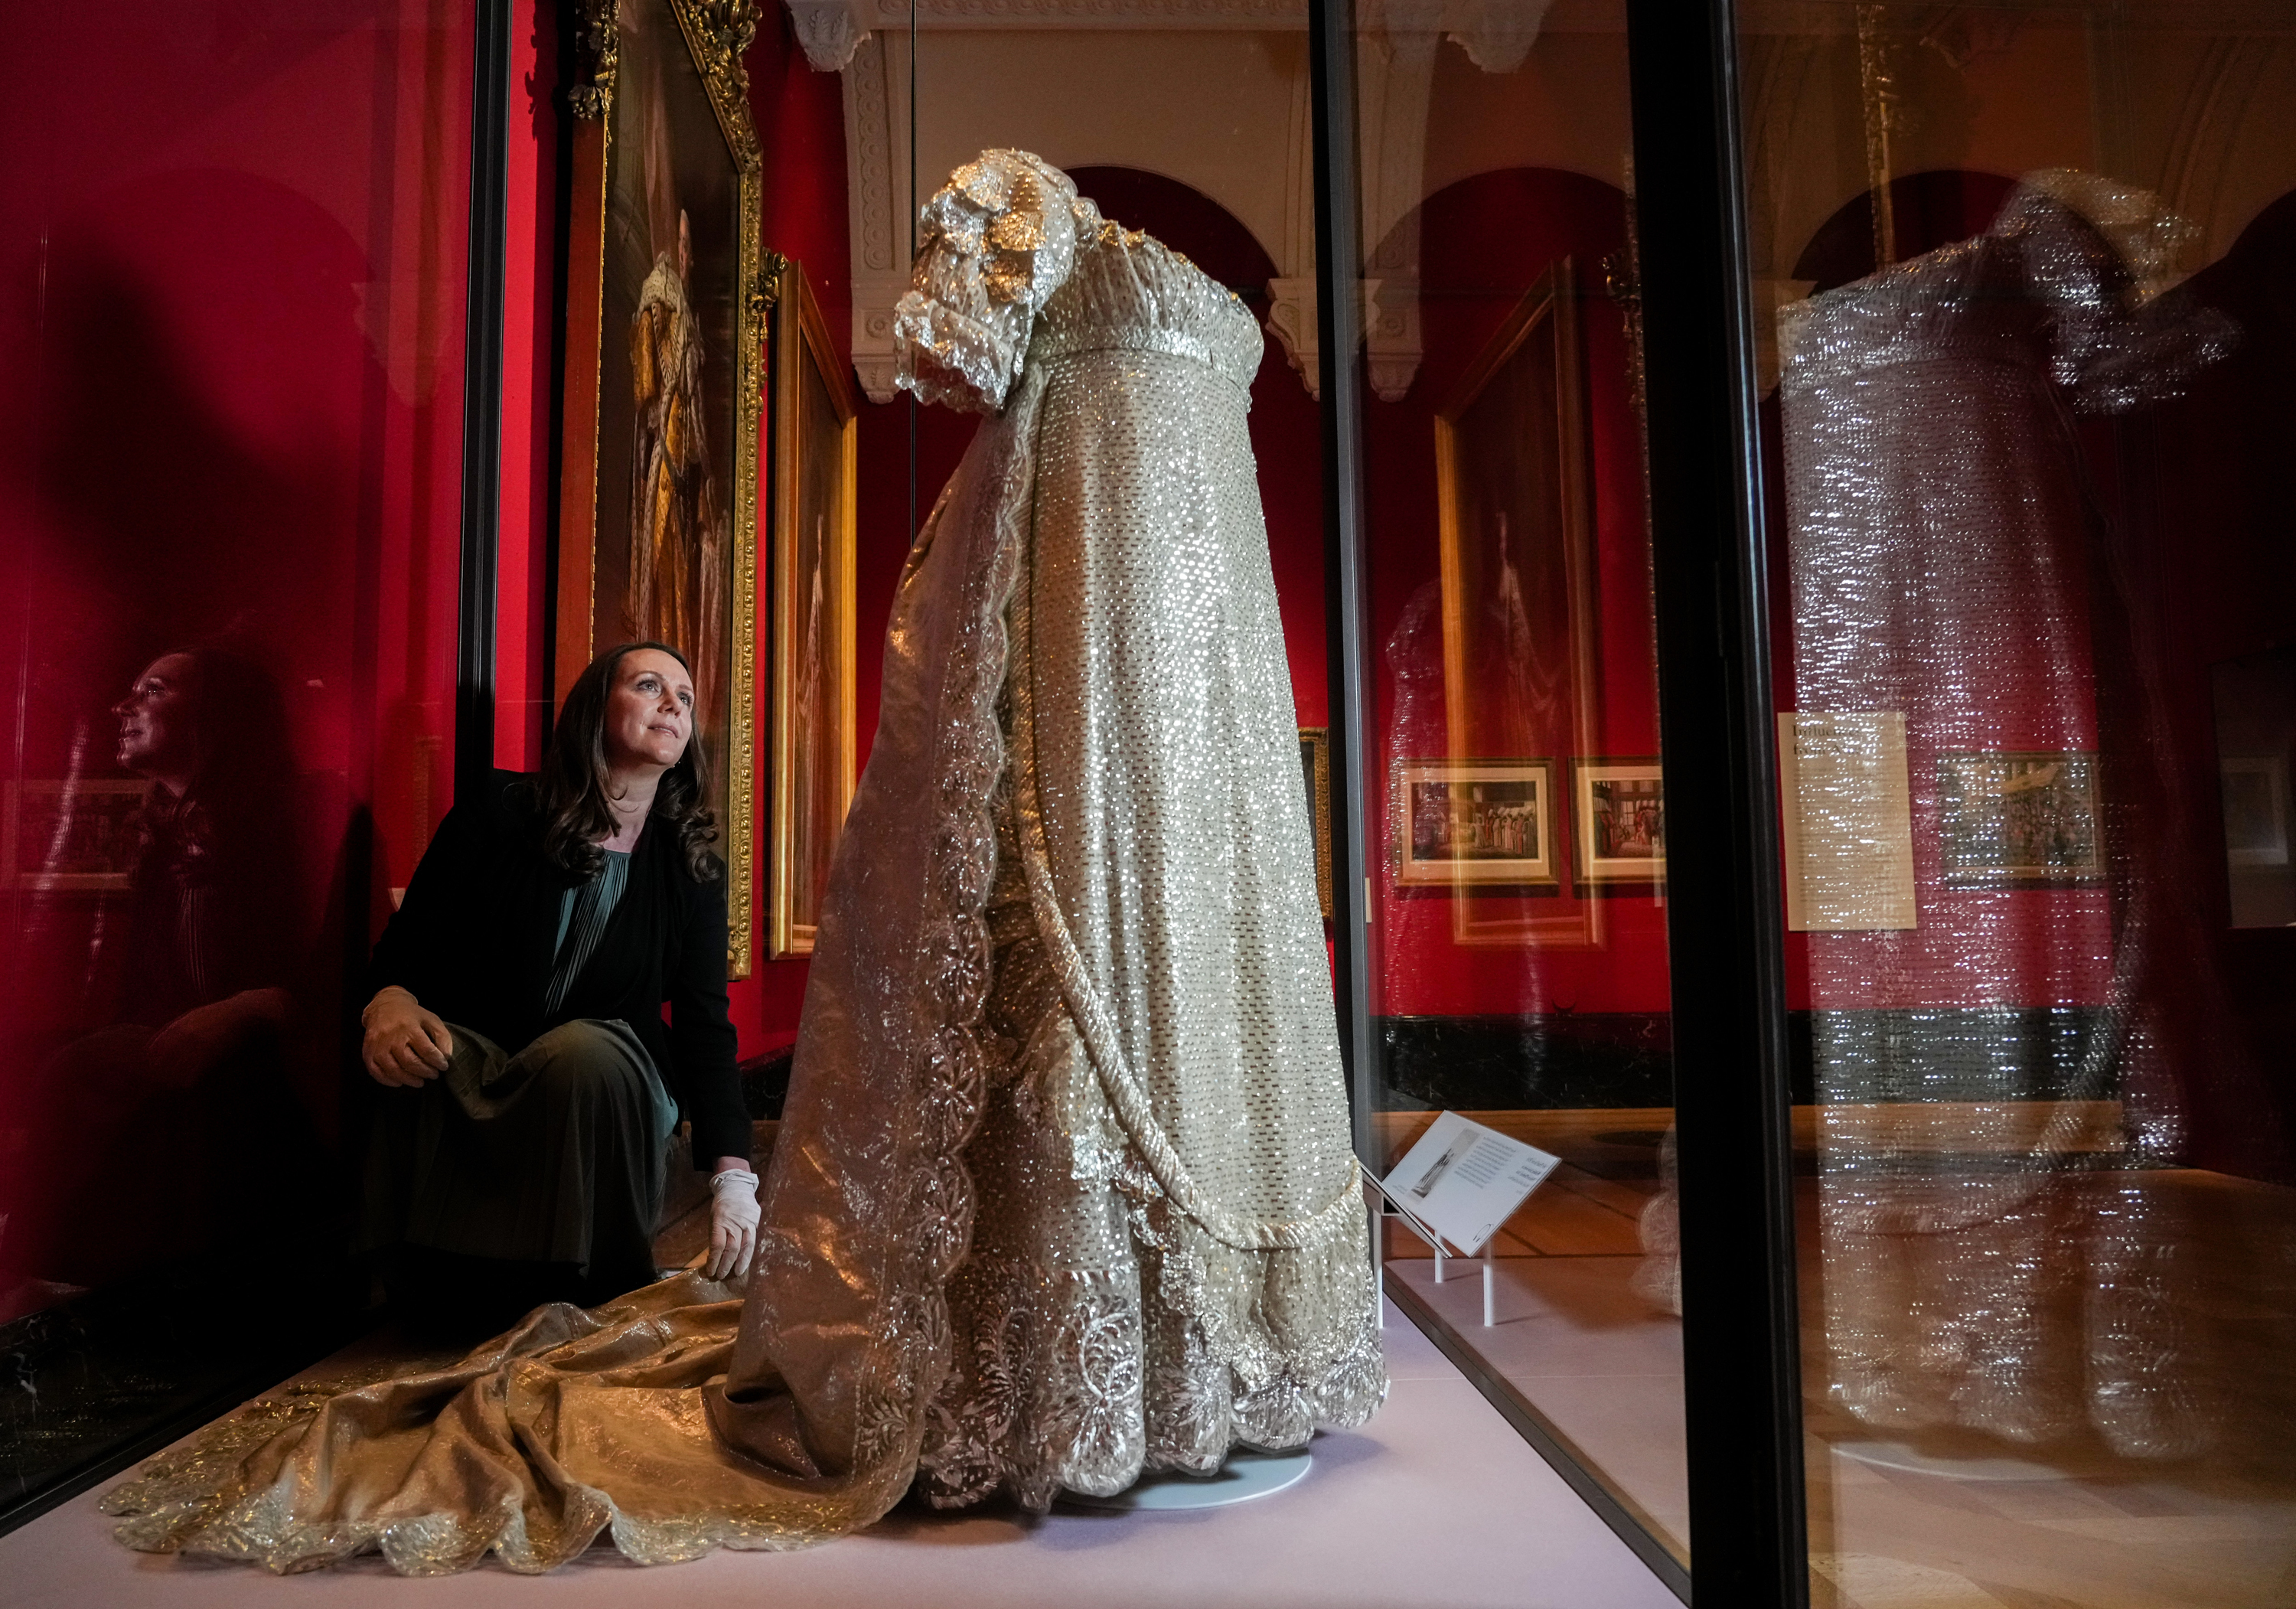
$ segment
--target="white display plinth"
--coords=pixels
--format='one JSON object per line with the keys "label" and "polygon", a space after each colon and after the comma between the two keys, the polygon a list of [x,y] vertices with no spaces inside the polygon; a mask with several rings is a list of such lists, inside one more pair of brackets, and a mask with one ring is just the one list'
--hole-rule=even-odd
{"label": "white display plinth", "polygon": [[1151,1473],[1123,1492],[1103,1498],[1063,1491],[1059,1498],[1060,1504],[1106,1512],[1178,1512],[1216,1507],[1251,1500],[1285,1489],[1303,1480],[1312,1465],[1312,1454],[1304,1449],[1280,1453],[1236,1452],[1218,1474],[1208,1478],[1171,1472]]}

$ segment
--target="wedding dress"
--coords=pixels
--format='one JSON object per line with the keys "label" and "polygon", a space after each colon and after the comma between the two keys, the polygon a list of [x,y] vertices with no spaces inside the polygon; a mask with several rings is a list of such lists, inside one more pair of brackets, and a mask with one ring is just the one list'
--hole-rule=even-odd
{"label": "wedding dress", "polygon": [[[2186,230],[2152,197],[2095,176],[2054,170],[2028,176],[1986,232],[1813,298],[1798,308],[1781,392],[1798,700],[1804,711],[1902,711],[1920,899],[1918,927],[1810,933],[1808,952],[1820,1157],[1817,1221],[1828,1399],[1860,1422],[1898,1432],[1950,1426],[2044,1444],[2093,1433],[2124,1457],[2191,1457],[2210,1433],[2194,1396],[2190,1276],[2168,1196],[2144,1170],[2172,1161],[2182,1145],[2177,1020],[2207,995],[2182,957],[2205,954],[2185,891],[2169,892],[2158,835],[2174,783],[2146,789],[2164,723],[2142,700],[2123,699],[2116,719],[2092,631],[2117,611],[2106,532],[2075,416],[2124,414],[2176,395],[2234,343],[2227,320],[2157,288]],[[2038,782],[2074,766],[2104,770],[2116,785],[2084,800],[2078,826],[2092,869],[2027,881],[1970,874],[1956,864],[1954,777],[2013,766]],[[2102,1145],[2082,1126],[2106,1111],[2120,1120]],[[1838,809],[1830,795],[1804,793],[1804,813]],[[1954,1145],[1939,1146],[1938,1111],[1950,1110]]]}
{"label": "wedding dress", "polygon": [[897,319],[903,382],[924,398],[988,415],[913,547],[888,630],[881,726],[839,847],[810,973],[789,1100],[767,1178],[758,1264],[745,1299],[687,1273],[594,1311],[549,1307],[462,1360],[275,1393],[146,1469],[107,1499],[129,1544],[309,1569],[372,1547],[408,1574],[465,1569],[493,1549],[513,1570],[549,1570],[606,1531],[641,1563],[812,1543],[873,1523],[913,1488],[936,1505],[1121,1491],[1147,1470],[1216,1471],[1234,1447],[1287,1448],[1368,1418],[1386,1391],[1363,1198],[1350,1137],[1280,622],[1245,421],[1262,338],[1248,309],[1182,257],[1103,219],[1062,174],[1024,152],[988,152],[925,208],[926,242]]}

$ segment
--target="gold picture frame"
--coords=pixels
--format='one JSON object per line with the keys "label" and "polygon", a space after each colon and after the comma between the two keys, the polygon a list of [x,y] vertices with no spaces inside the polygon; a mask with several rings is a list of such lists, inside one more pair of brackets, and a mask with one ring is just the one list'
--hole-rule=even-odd
{"label": "gold picture frame", "polygon": [[761,16],[756,0],[577,0],[572,14],[578,57],[569,152],[571,193],[562,390],[563,423],[553,679],[560,701],[596,653],[617,643],[659,637],[688,655],[698,691],[696,732],[710,764],[728,892],[728,975],[751,972],[754,837],[756,618],[763,330],[778,267],[761,248],[762,160],[742,59]]}
{"label": "gold picture frame", "polygon": [[857,402],[800,264],[787,261],[774,306],[773,521],[772,824],[768,901],[768,955],[774,958],[810,955],[830,862],[856,784],[856,544]]}
{"label": "gold picture frame", "polygon": [[1575,761],[1572,768],[1573,838],[1577,848],[1575,874],[1587,889],[1613,884],[1657,885],[1665,880],[1665,840],[1662,768],[1656,757],[1626,759],[1595,757]]}
{"label": "gold picture frame", "polygon": [[[1556,259],[1518,300],[1475,359],[1435,420],[1447,761],[1453,768],[1530,764],[1485,758],[1500,755],[1594,756],[1603,729],[1596,595],[1600,578],[1590,491],[1592,475],[1578,288],[1571,258]],[[1602,943],[1603,904],[1585,898],[1556,903],[1565,858],[1550,852],[1538,875],[1443,877],[1426,867],[1422,882],[1454,885],[1454,940],[1464,945],[1584,947]],[[1474,894],[1477,885],[1503,882],[1545,891],[1545,899]],[[1543,797],[1551,830],[1562,825],[1550,771]]]}
{"label": "gold picture frame", "polygon": [[1308,806],[1319,904],[1323,918],[1327,922],[1333,920],[1333,874],[1331,826],[1331,777],[1328,727],[1299,727],[1299,737],[1305,789]]}
{"label": "gold picture frame", "polygon": [[1463,892],[1478,886],[1548,887],[1559,882],[1554,761],[1537,759],[1483,759],[1466,760],[1405,758],[1392,762],[1393,810],[1400,829],[1394,835],[1394,874],[1398,888],[1441,888]]}

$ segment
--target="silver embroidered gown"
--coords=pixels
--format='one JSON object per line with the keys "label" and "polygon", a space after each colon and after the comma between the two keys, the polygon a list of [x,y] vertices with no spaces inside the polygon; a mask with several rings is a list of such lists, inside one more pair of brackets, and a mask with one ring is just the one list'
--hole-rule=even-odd
{"label": "silver embroidered gown", "polygon": [[594,1311],[546,1307],[468,1357],[287,1390],[242,1410],[109,1495],[130,1545],[308,1569],[373,1548],[408,1574],[465,1569],[493,1552],[515,1571],[549,1570],[605,1532],[640,1563],[808,1544],[873,1523],[913,1487],[944,1506],[1006,1491],[1040,1509],[1061,1490],[1114,1493],[1152,1469],[1216,1470],[1234,1447],[1286,1448],[1369,1417],[1386,1391],[1360,1180],[1352,1153],[1281,628],[1245,420],[1261,337],[1246,308],[1180,256],[1105,221],[1064,176],[1022,152],[990,152],[960,171],[926,209],[927,239],[898,321],[904,382],[926,398],[989,415],[912,549],[887,636],[881,725],[838,850],[810,973],[790,1096],[767,1178],[758,1263],[745,1297],[687,1273]]}

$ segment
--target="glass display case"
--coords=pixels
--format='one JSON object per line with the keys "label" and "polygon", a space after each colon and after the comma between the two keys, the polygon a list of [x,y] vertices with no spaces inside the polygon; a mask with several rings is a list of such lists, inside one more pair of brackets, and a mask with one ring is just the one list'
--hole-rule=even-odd
{"label": "glass display case", "polygon": [[348,1270],[340,1178],[357,1121],[341,1079],[345,989],[453,793],[472,36],[469,8],[374,3],[319,9],[105,4],[24,16],[19,41],[30,70],[0,117],[0,246],[10,291],[0,323],[12,448],[0,462],[0,673],[8,735],[0,789],[0,1344],[13,1374],[0,1412],[0,1506],[302,1361],[367,1294]]}
{"label": "glass display case", "polygon": [[[10,453],[0,456],[6,759],[0,912],[0,1349],[37,1388],[0,1408],[0,1506],[118,1456],[268,1369],[299,1364],[365,1296],[337,1175],[360,1145],[343,1075],[352,980],[467,765],[533,763],[554,691],[625,590],[634,424],[596,401],[635,373],[607,336],[644,306],[652,266],[690,253],[709,342],[709,450],[738,471],[719,576],[727,818],[748,823],[732,1016],[755,1063],[793,1037],[824,866],[881,700],[877,648],[909,548],[978,424],[897,392],[894,332],[922,200],[984,148],[1035,152],[1111,219],[1183,253],[1259,326],[1247,421],[1355,1129],[1384,1290],[1669,1587],[1734,1605],[2272,1605],[2294,1580],[2296,875],[2288,841],[2296,717],[2296,568],[2284,519],[2296,219],[2296,15],[2274,0],[1966,5],[1836,0],[800,1],[643,9],[658,83],[616,113],[596,5],[78,8],[27,25],[40,71],[0,112]],[[1445,1178],[1496,1179],[1502,1158],[1531,1185],[1456,1235],[1430,1203]],[[514,64],[473,52],[498,19]]]}

